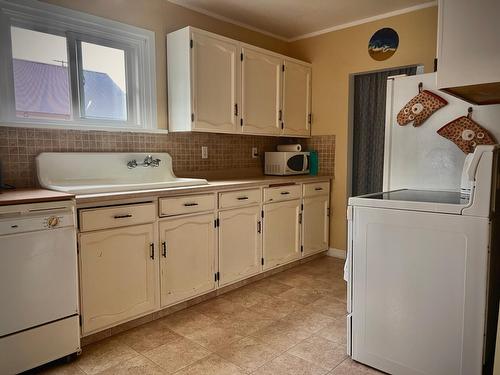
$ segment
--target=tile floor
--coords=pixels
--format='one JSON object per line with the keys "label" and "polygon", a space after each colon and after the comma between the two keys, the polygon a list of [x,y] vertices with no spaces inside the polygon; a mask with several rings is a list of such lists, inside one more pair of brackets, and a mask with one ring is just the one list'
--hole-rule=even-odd
{"label": "tile floor", "polygon": [[345,325],[346,301],[346,287],[342,277],[343,261],[334,258],[321,257],[218,297],[83,348],[83,354],[70,364],[54,364],[40,371],[47,374],[77,374],[81,375],[110,374],[236,375],[241,374],[276,375],[336,375],[379,374],[379,372],[351,361],[346,355],[346,329]]}

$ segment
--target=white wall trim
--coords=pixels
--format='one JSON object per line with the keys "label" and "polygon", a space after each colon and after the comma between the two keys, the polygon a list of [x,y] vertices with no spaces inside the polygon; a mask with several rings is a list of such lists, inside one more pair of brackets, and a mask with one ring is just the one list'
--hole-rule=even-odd
{"label": "white wall trim", "polygon": [[313,32],[297,36],[297,37],[290,38],[286,41],[291,42],[316,36],[335,31],[352,27],[371,22],[404,14],[431,7],[437,6],[437,1],[431,1],[429,2],[405,8],[366,18],[334,26]]}
{"label": "white wall trim", "polygon": [[292,42],[347,28],[387,18],[431,7],[437,6],[437,0],[435,0],[421,4],[369,17],[338,25],[332,26],[327,28],[293,37],[287,37],[270,32],[233,19],[196,6],[186,4],[181,0],[167,0],[171,3],[207,16],[251,30],[286,42]]}
{"label": "white wall trim", "polygon": [[346,259],[346,251],[344,250],[333,248],[329,248],[327,252],[327,256],[329,256],[342,259]]}

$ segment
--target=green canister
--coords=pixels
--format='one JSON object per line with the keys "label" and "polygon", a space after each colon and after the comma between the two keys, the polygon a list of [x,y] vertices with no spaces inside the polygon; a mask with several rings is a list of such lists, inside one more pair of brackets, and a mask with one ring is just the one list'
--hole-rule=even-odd
{"label": "green canister", "polygon": [[314,176],[318,175],[319,163],[318,156],[318,152],[314,150],[312,150],[311,152],[310,150],[309,161],[309,173]]}

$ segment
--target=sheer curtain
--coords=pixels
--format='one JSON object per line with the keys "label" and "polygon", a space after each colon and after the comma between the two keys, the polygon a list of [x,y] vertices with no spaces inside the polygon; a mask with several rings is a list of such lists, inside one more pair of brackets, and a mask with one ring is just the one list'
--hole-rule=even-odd
{"label": "sheer curtain", "polygon": [[355,196],[382,191],[383,181],[384,142],[385,130],[386,88],[387,77],[404,74],[409,75],[415,75],[417,66],[378,72],[355,75],[354,80],[353,127],[352,149],[351,196]]}

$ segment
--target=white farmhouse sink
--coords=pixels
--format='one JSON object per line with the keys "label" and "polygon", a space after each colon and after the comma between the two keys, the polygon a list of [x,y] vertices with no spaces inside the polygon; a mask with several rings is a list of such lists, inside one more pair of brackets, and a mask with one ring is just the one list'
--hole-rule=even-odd
{"label": "white farmhouse sink", "polygon": [[[207,184],[207,180],[201,179],[177,178],[172,172],[172,157],[167,153],[103,153],[49,152],[42,153],[36,157],[36,164],[39,183],[44,188],[76,194],[93,194],[98,193],[161,189],[176,187],[203,185]],[[160,160],[158,167],[140,165],[148,155]],[[133,168],[128,168],[127,163],[135,159],[138,165]]]}

